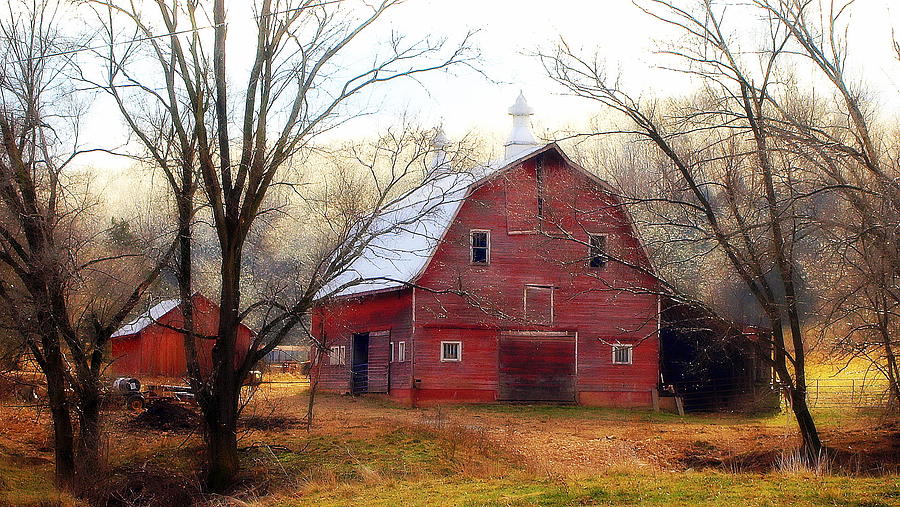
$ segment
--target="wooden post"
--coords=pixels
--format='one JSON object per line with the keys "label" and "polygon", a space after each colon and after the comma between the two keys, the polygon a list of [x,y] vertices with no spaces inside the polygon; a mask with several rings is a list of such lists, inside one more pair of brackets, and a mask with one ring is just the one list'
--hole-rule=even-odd
{"label": "wooden post", "polygon": [[656,413],[660,411],[659,400],[659,393],[657,389],[653,388],[651,391],[652,405],[653,409]]}
{"label": "wooden post", "polygon": [[681,396],[677,396],[676,395],[675,400],[677,411],[680,416],[684,416],[685,415],[683,402],[683,398]]}

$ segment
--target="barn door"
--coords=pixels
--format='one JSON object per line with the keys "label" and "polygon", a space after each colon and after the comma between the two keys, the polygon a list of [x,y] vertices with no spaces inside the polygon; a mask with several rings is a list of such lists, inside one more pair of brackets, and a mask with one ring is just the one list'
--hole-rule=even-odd
{"label": "barn door", "polygon": [[499,399],[510,401],[575,401],[575,336],[567,333],[536,333],[502,333],[500,337],[499,352]]}
{"label": "barn door", "polygon": [[368,355],[368,392],[373,393],[387,393],[389,386],[388,382],[390,361],[390,331],[383,331],[369,332]]}

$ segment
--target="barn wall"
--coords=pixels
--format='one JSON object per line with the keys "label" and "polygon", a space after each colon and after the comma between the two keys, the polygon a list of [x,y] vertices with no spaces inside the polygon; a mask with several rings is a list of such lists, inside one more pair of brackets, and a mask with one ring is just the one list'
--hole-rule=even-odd
{"label": "barn wall", "polygon": [[[117,337],[112,340],[113,373],[122,376],[151,376],[181,378],[187,377],[186,359],[183,336],[179,331],[165,327],[182,328],[184,324],[183,312],[179,306],[158,319],[160,324],[151,324],[136,335],[129,337]],[[207,336],[215,336],[218,331],[218,306],[205,297],[195,296],[193,300],[195,329],[198,335]],[[196,345],[202,374],[209,374],[212,365],[211,352],[215,340],[200,338],[196,338]],[[235,363],[243,360],[252,338],[252,331],[244,325],[238,329],[238,353],[235,358]]]}
{"label": "barn wall", "polygon": [[385,361],[389,359],[389,343],[403,341],[407,342],[407,362],[389,362],[389,386],[391,391],[409,389],[412,345],[411,334],[411,290],[407,289],[348,299],[342,299],[317,308],[313,315],[312,328],[313,336],[324,343],[326,348],[341,346],[347,347],[346,365],[330,365],[328,355],[314,352],[312,375],[318,382],[318,388],[325,391],[344,391],[349,390],[351,357],[350,358],[351,338],[355,333],[390,331],[387,335],[370,336],[370,360]]}
{"label": "barn wall", "polygon": [[[471,297],[417,291],[415,301],[416,353],[415,377],[424,391],[431,389],[475,389],[481,399],[496,391],[496,330],[577,331],[577,389],[579,393],[579,400],[587,404],[650,404],[650,390],[656,387],[658,375],[657,296],[637,293],[634,289],[655,288],[653,278],[621,263],[610,262],[600,269],[587,267],[588,233],[607,234],[607,252],[632,264],[646,268],[650,266],[621,206],[591,178],[565,167],[565,162],[553,152],[543,159],[543,192],[538,191],[535,158],[482,186],[464,203],[419,283],[433,289],[463,288]],[[524,312],[525,285],[554,286],[553,322],[549,323],[529,322]],[[464,349],[478,351],[464,358],[463,364],[434,364],[440,340],[450,332],[464,342]],[[491,262],[489,266],[471,265],[469,255],[469,230],[486,229],[491,230]],[[612,343],[634,343],[632,365],[612,365]],[[544,220],[535,220],[538,196],[544,198]],[[527,233],[528,228],[539,228],[542,232]],[[510,217],[507,212],[522,215]]]}

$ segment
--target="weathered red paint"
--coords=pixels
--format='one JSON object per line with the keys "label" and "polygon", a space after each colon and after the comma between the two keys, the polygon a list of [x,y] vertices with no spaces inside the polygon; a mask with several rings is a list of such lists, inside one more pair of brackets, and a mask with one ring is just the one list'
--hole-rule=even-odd
{"label": "weathered red paint", "polygon": [[[183,334],[175,329],[183,327],[183,315],[180,305],[159,318],[157,323],[151,324],[138,333],[112,338],[112,373],[118,376],[143,376],[176,377],[182,378],[186,376],[186,360]],[[206,297],[196,293],[192,299],[195,328],[198,335],[214,336],[218,328],[219,307]],[[211,353],[214,340],[206,338],[197,338],[196,343],[202,375],[211,371]],[[247,326],[241,325],[238,332],[238,355],[236,361],[242,360],[249,347],[253,333]]]}
{"label": "weathered red paint", "polygon": [[[539,348],[519,347],[512,355],[538,351],[535,357],[512,358],[516,369],[531,363],[539,382],[547,380],[540,371],[574,371],[574,395],[563,396],[583,404],[649,406],[659,378],[658,311],[657,285],[648,260],[628,216],[608,186],[568,161],[554,144],[550,147],[478,186],[465,201],[423,273],[415,281],[416,287],[377,294],[340,298],[315,309],[312,332],[330,346],[348,345],[352,333],[389,331],[388,342],[407,342],[407,362],[390,362],[389,393],[397,399],[413,403],[444,401],[493,401],[504,398],[500,385],[513,382],[501,368],[501,337],[516,334],[523,340],[532,331],[535,341],[556,338],[573,342],[571,346],[548,347],[552,354],[540,354]],[[349,384],[349,356],[346,366],[327,364],[327,357],[319,356],[315,369],[321,389],[345,391]],[[490,265],[473,265],[470,261],[469,238],[471,229],[490,230]],[[608,262],[601,269],[588,266],[588,233],[606,235],[607,252],[624,262]],[[634,344],[632,365],[612,364],[612,344]],[[462,361],[441,361],[441,341],[462,342]],[[544,310],[550,302],[550,293],[533,287],[552,287],[552,321]],[[465,291],[465,296],[444,292],[445,288]],[[523,399],[540,394],[524,392]],[[568,358],[570,365],[558,364]]]}

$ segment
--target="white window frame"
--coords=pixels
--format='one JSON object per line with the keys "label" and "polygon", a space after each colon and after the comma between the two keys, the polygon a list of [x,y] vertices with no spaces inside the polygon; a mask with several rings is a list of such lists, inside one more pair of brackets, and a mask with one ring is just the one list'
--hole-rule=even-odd
{"label": "white window frame", "polygon": [[[462,362],[462,350],[463,346],[461,341],[440,341],[440,362]],[[445,351],[445,346],[451,344],[457,344],[457,358],[446,358],[444,353]]]}
{"label": "white window frame", "polygon": [[534,289],[549,289],[550,293],[550,317],[549,321],[540,323],[546,325],[553,324],[555,320],[555,286],[550,285],[530,284],[525,284],[523,292],[523,314],[527,317],[527,307],[528,309],[527,297],[529,288]]}
{"label": "white window frame", "polygon": [[[469,244],[470,264],[480,266],[491,265],[491,231],[483,229],[471,229],[469,236],[470,241]],[[486,259],[484,263],[474,261],[474,233],[484,233],[486,237]]]}
{"label": "white window frame", "polygon": [[[609,260],[608,249],[609,251],[609,235],[604,233],[588,233],[588,269],[603,269],[608,264]],[[591,266],[591,263],[594,257],[592,241],[594,237],[598,237],[603,238],[603,248],[601,252],[602,263],[598,266]]]}
{"label": "white window frame", "polygon": [[395,362],[395,356],[394,343],[392,340],[390,343],[390,362]]}
{"label": "white window frame", "polygon": [[[611,360],[612,364],[617,365],[629,365],[633,364],[633,354],[634,344],[626,344],[616,343],[612,345],[612,353]],[[621,362],[616,360],[616,351],[623,349],[628,350],[628,358],[627,362]]]}
{"label": "white window frame", "polygon": [[346,346],[340,346],[340,355],[339,353],[340,361],[339,365],[345,366],[346,364]]}
{"label": "white window frame", "polygon": [[329,365],[340,365],[340,346],[331,346],[329,354]]}
{"label": "white window frame", "polygon": [[406,362],[406,341],[399,341],[397,347],[397,362]]}

